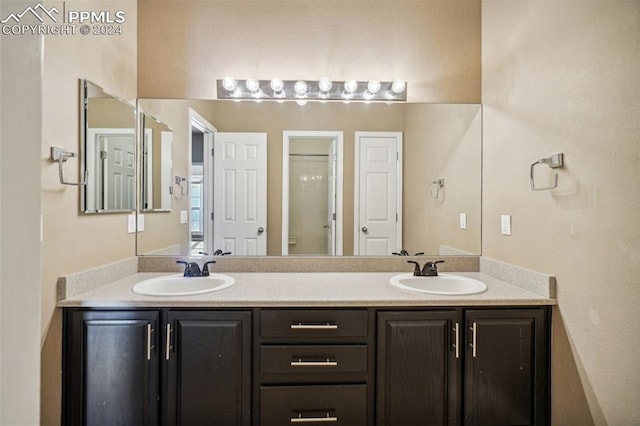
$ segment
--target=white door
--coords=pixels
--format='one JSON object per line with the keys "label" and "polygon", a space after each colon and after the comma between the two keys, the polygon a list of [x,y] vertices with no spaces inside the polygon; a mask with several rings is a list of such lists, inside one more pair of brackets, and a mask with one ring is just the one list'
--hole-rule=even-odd
{"label": "white door", "polygon": [[214,226],[212,251],[220,250],[236,255],[266,255],[266,228],[267,210],[266,199],[267,138],[266,133],[226,133],[216,132],[214,136],[214,169],[213,218]]}
{"label": "white door", "polygon": [[328,195],[327,224],[325,225],[327,232],[327,253],[332,256],[336,255],[336,246],[335,242],[336,236],[336,211],[337,205],[336,201],[337,161],[337,145],[336,140],[333,140],[328,151]]}
{"label": "white door", "polygon": [[103,209],[130,211],[135,209],[135,145],[133,135],[111,135],[100,135],[99,139],[101,166],[102,167],[101,180],[103,205]]}
{"label": "white door", "polygon": [[402,178],[402,132],[356,132],[356,154],[354,196],[355,203],[354,210],[354,255],[388,255],[401,250],[402,242]]}

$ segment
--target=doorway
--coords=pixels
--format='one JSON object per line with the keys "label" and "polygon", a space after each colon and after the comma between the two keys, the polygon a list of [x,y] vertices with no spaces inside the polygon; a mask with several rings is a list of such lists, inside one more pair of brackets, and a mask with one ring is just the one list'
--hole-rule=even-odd
{"label": "doorway", "polygon": [[354,255],[390,255],[394,252],[400,252],[402,248],[402,132],[356,132],[355,139],[354,204]]}
{"label": "doorway", "polygon": [[342,255],[342,236],[343,222],[342,218],[343,138],[342,132],[315,131],[284,131],[283,136],[282,249],[282,255]]}

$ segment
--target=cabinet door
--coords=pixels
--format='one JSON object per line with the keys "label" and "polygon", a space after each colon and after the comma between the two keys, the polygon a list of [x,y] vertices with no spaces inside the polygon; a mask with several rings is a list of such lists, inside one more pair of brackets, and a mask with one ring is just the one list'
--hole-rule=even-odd
{"label": "cabinet door", "polygon": [[251,316],[250,312],[194,311],[169,311],[165,328],[165,368],[167,380],[166,385],[166,424],[188,426],[205,425],[226,426],[249,425],[250,421],[251,364],[250,359],[251,341],[250,328]]}
{"label": "cabinet door", "polygon": [[157,327],[159,314],[155,311],[68,311],[66,319],[64,378],[64,404],[63,425],[129,425],[134,426],[158,424],[158,382]]}
{"label": "cabinet door", "polygon": [[542,309],[509,309],[505,310],[466,310],[467,344],[465,374],[465,425],[548,425],[548,359],[546,310]]}
{"label": "cabinet door", "polygon": [[455,311],[431,311],[413,312],[378,312],[377,417],[377,424],[386,426],[427,425],[439,425],[458,424],[459,414],[461,353],[457,346],[456,336],[461,337],[460,315]]}

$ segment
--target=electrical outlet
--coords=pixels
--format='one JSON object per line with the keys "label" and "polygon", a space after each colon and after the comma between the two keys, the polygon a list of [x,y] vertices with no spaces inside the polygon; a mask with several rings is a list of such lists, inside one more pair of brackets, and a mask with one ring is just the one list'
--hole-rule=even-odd
{"label": "electrical outlet", "polygon": [[509,215],[501,215],[501,231],[502,235],[510,235],[512,234],[511,227],[511,216]]}
{"label": "electrical outlet", "polygon": [[128,233],[135,233],[136,231],[136,215],[134,214],[129,214],[127,217],[127,223]]}
{"label": "electrical outlet", "polygon": [[142,214],[138,214],[137,217],[137,232],[141,232],[144,231],[144,215]]}
{"label": "electrical outlet", "polygon": [[460,229],[467,229],[467,214],[465,213],[460,213],[459,218],[459,223]]}
{"label": "electrical outlet", "polygon": [[181,210],[180,213],[180,223],[183,224],[187,224],[188,222],[188,214],[187,210]]}

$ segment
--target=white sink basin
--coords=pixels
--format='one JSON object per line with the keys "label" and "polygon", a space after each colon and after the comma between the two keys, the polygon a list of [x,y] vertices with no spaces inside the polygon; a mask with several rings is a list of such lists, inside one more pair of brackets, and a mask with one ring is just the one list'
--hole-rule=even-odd
{"label": "white sink basin", "polygon": [[441,273],[436,277],[417,277],[410,273],[395,275],[390,280],[390,284],[397,287],[407,290],[432,294],[441,295],[467,295],[481,293],[486,291],[487,287],[485,283],[471,278],[450,274]]}
{"label": "white sink basin", "polygon": [[185,277],[181,275],[162,276],[142,281],[134,285],[132,289],[137,294],[153,296],[182,296],[202,294],[221,290],[225,288],[229,287],[235,283],[235,279],[227,275],[211,273],[208,277]]}

